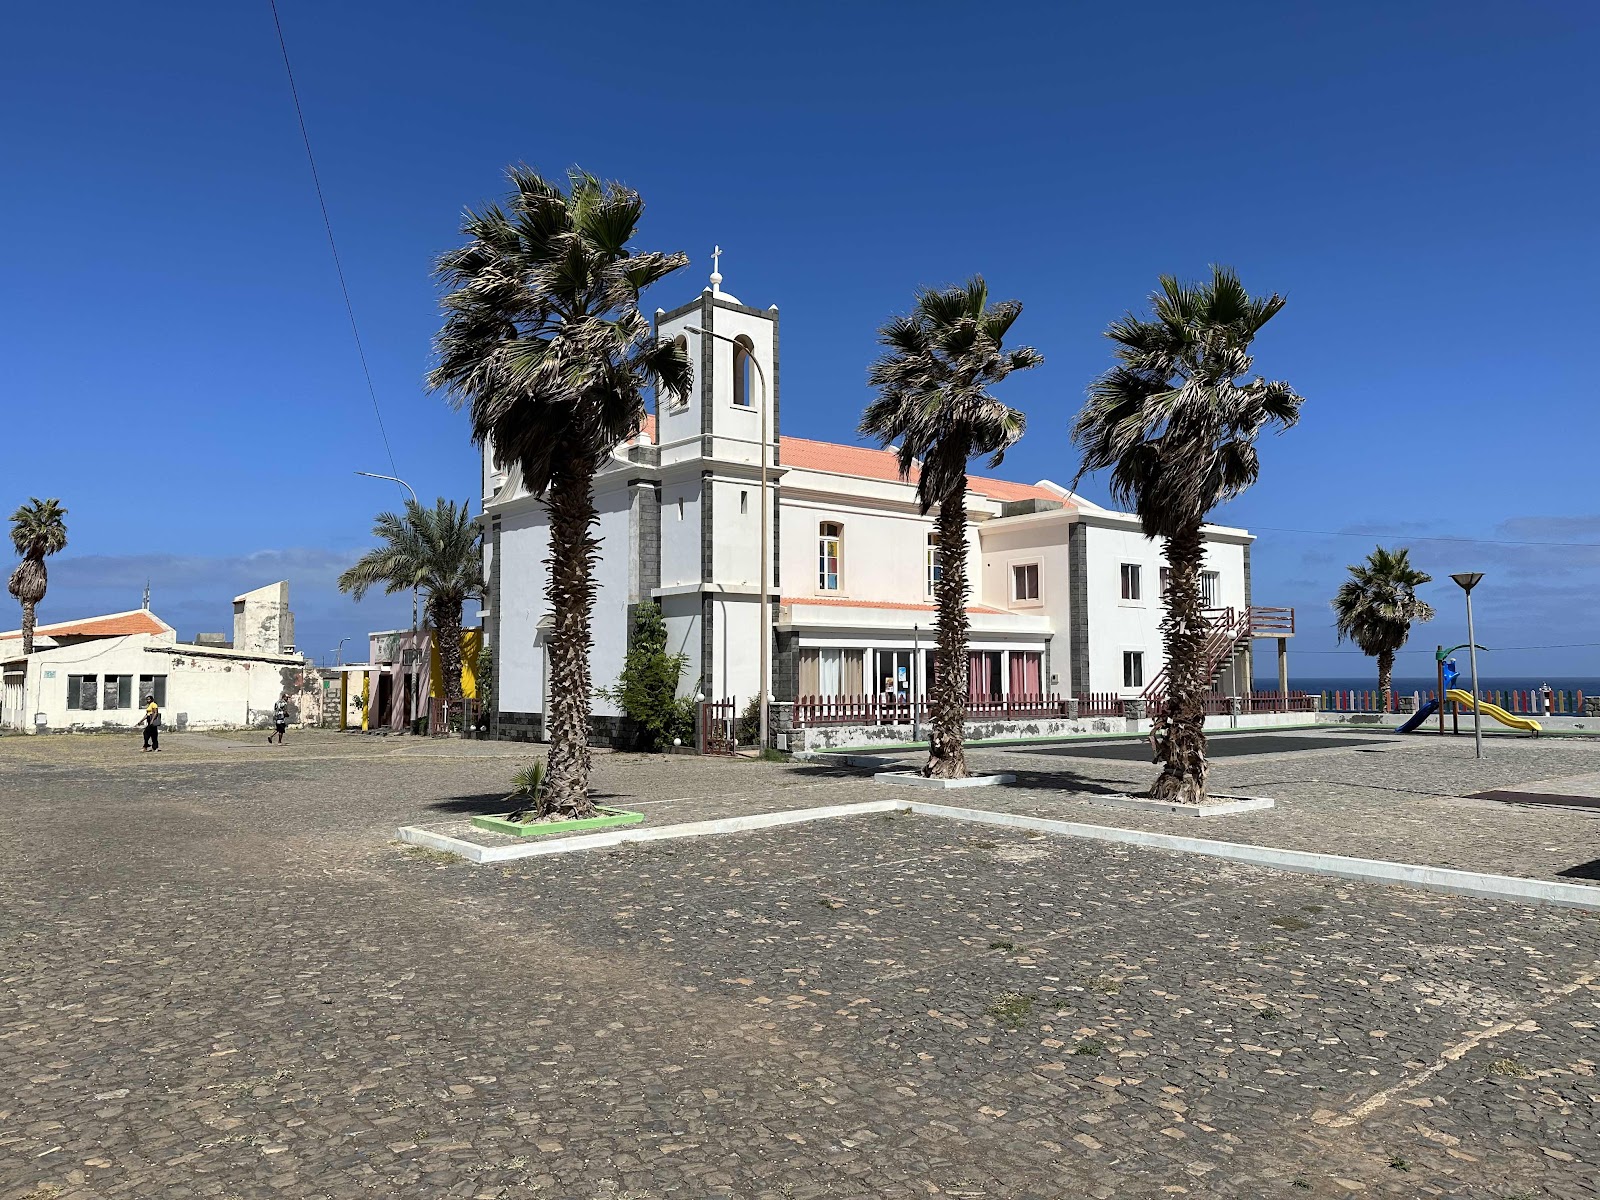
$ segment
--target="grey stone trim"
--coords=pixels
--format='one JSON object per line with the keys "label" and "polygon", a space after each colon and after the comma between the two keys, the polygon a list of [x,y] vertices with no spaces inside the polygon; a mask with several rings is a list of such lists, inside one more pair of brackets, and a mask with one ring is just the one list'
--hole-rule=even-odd
{"label": "grey stone trim", "polygon": [[799,641],[799,631],[776,632],[771,683],[771,693],[777,703],[792,703],[797,701]]}
{"label": "grey stone trim", "polygon": [[655,588],[661,587],[661,488],[658,482],[647,480],[634,480],[630,482],[631,490],[631,517],[636,545],[636,578],[630,599],[631,603],[648,599]]}
{"label": "grey stone trim", "polygon": [[1087,554],[1087,531],[1085,525],[1076,521],[1070,526],[1068,540],[1069,632],[1069,680],[1070,694],[1078,695],[1089,691],[1090,669],[1090,627],[1088,607]]}
{"label": "grey stone trim", "polygon": [[654,318],[658,329],[662,323],[668,322],[693,311],[702,309],[704,294],[701,295],[677,307],[659,314]]}
{"label": "grey stone trim", "polygon": [[638,465],[659,468],[660,464],[660,447],[656,445],[651,446],[636,445],[628,447],[628,459]]}
{"label": "grey stone trim", "polygon": [[1042,650],[1042,667],[1040,683],[1042,693],[1048,695],[1056,691],[1052,685],[1053,636],[1045,640]]}
{"label": "grey stone trim", "polygon": [[[715,338],[709,335],[714,328],[712,315],[714,310],[708,290],[700,299],[700,327],[708,332],[699,337],[700,346],[699,391],[701,410],[701,434],[707,438],[714,433],[713,425],[714,349]],[[709,442],[703,454],[710,457]]]}
{"label": "grey stone trim", "polygon": [[1057,500],[1049,500],[1036,497],[1018,501],[1003,501],[1000,506],[1000,517],[1008,517],[1062,510],[1065,502]]}
{"label": "grey stone trim", "polygon": [[708,301],[717,308],[771,320],[775,319],[771,310],[757,308],[731,301],[724,296],[710,292],[708,288],[702,295],[702,299]]}
{"label": "grey stone trim", "polygon": [[714,535],[713,502],[714,488],[712,474],[708,469],[701,472],[700,514],[701,518],[701,568],[702,582],[708,583],[713,582],[714,550]]}
{"label": "grey stone trim", "polygon": [[539,713],[515,712],[499,712],[493,736],[495,740],[523,742],[538,742],[544,740],[544,715]]}

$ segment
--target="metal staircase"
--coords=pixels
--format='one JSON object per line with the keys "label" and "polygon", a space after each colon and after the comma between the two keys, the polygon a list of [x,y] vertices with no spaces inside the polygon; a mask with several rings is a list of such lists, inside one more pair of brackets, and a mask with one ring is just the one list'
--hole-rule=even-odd
{"label": "metal staircase", "polygon": [[[1223,669],[1252,639],[1291,637],[1295,631],[1295,614],[1292,608],[1250,606],[1240,609],[1229,607],[1203,609],[1202,614],[1209,628],[1205,644],[1205,674],[1209,688],[1214,686]],[[1166,663],[1145,688],[1140,697],[1150,715],[1154,716],[1165,703],[1169,676]]]}

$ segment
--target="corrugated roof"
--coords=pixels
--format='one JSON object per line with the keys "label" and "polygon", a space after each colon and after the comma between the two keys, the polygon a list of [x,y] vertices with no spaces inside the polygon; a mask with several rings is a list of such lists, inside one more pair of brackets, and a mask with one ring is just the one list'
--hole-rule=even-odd
{"label": "corrugated roof", "polygon": [[[58,623],[35,626],[35,637],[109,637],[143,633],[158,634],[172,632],[171,628],[147,610],[141,609],[127,612]],[[22,635],[20,630],[0,633],[0,639],[20,639]]]}
{"label": "corrugated roof", "polygon": [[[914,465],[908,480],[901,480],[896,452],[869,447],[831,443],[783,435],[780,439],[780,459],[783,466],[883,481],[918,483],[919,471]],[[1040,485],[968,476],[968,488],[973,492],[1002,502],[1037,498],[1061,502],[1072,508],[1071,502],[1062,493]]]}

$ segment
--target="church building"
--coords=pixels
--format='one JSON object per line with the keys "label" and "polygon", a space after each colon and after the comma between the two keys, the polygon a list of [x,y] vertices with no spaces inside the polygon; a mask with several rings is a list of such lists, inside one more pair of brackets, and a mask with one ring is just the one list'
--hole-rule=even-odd
{"label": "church building", "polygon": [[[623,665],[633,606],[659,603],[674,652],[688,656],[679,694],[735,701],[740,710],[760,690],[763,653],[775,701],[924,696],[931,676],[936,614],[933,589],[943,567],[934,514],[919,513],[914,482],[901,481],[894,452],[784,434],[779,309],[751,307],[725,291],[714,269],[710,286],[690,302],[656,314],[657,333],[684,346],[694,365],[694,388],[683,403],[664,402],[594,481],[599,518],[592,678],[597,688],[613,685]],[[970,693],[975,706],[1000,697],[1143,696],[1160,675],[1163,569],[1158,544],[1143,536],[1135,516],[1106,509],[1048,480],[1026,483],[969,477]],[[548,703],[547,518],[543,505],[524,490],[517,468],[498,472],[486,447],[483,464],[486,575],[490,583],[483,618],[492,655],[501,737],[541,740]],[[1218,644],[1215,686],[1228,695],[1250,690],[1250,639],[1283,634],[1281,621],[1262,633],[1252,611],[1249,532],[1207,526],[1206,603],[1231,630]],[[598,737],[615,729],[617,711],[597,696],[592,709]]]}

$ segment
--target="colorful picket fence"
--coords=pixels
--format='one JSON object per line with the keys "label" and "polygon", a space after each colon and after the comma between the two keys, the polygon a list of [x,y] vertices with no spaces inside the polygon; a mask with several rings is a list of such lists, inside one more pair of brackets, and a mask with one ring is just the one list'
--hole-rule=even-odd
{"label": "colorful picket fence", "polygon": [[[1553,690],[1548,694],[1548,706],[1540,688],[1523,689],[1485,689],[1480,693],[1485,701],[1516,715],[1583,715],[1585,693],[1580,689]],[[1400,692],[1392,693],[1390,707],[1386,710],[1380,705],[1381,693],[1376,689],[1325,690],[1321,695],[1322,708],[1328,711],[1358,713],[1399,713]],[[1429,689],[1408,694],[1414,702],[1412,712],[1436,698],[1437,691]]]}

